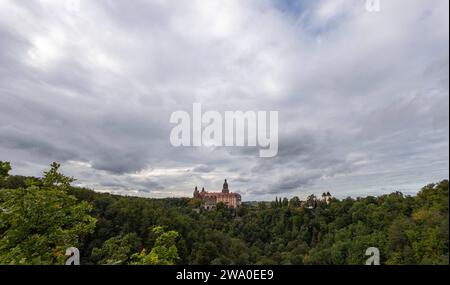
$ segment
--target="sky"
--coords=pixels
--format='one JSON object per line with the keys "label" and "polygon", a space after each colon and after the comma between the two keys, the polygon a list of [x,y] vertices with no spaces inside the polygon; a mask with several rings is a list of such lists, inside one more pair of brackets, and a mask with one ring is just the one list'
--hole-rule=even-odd
{"label": "sky", "polygon": [[[366,0],[213,0],[166,1],[160,0],[68,0],[0,0],[0,160],[12,162],[13,174],[40,176],[53,160],[61,163],[63,173],[77,178],[76,185],[116,194],[158,198],[191,196],[195,185],[210,191],[221,191],[223,179],[228,179],[230,190],[241,193],[243,200],[269,200],[281,197],[320,195],[328,190],[337,198],[378,195],[399,191],[412,195],[426,185],[449,177],[449,0],[380,0],[380,11],[367,10]],[[256,147],[174,147],[170,144],[171,114],[179,109],[192,112],[193,103],[201,103],[204,110],[229,111],[279,111],[279,149],[277,157],[260,158]]]}

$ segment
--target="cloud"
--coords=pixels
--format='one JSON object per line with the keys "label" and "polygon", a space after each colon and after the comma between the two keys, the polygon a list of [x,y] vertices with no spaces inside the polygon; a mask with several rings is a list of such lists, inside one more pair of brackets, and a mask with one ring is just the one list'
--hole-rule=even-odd
{"label": "cloud", "polygon": [[[91,1],[81,0],[80,11],[69,11],[63,1],[0,1],[0,159],[12,161],[18,173],[38,176],[52,160],[61,162],[68,174],[77,177],[80,185],[118,194],[158,197],[191,195],[194,185],[202,185],[210,189],[220,189],[224,178],[228,178],[232,189],[244,194],[244,199],[271,199],[275,195],[305,195],[327,190],[338,196],[374,194],[398,188],[413,192],[421,185],[448,177],[449,145],[449,112],[448,1],[439,1],[431,4],[418,0],[382,1],[381,12],[371,13],[365,9],[365,1],[270,1],[193,0],[188,3],[177,1]],[[271,159],[258,158],[258,148],[173,148],[169,141],[171,113],[178,110],[191,111],[193,102],[201,102],[204,110],[229,111],[279,110],[279,154]]]}
{"label": "cloud", "polygon": [[196,172],[205,173],[209,173],[213,171],[214,171],[215,168],[210,166],[205,165],[201,165],[197,167],[192,171]]}
{"label": "cloud", "polygon": [[282,194],[287,195],[289,194],[302,192],[306,190],[305,188],[312,185],[316,181],[322,177],[323,177],[323,173],[313,171],[308,173],[300,172],[282,177],[279,181],[277,181],[272,184],[268,185],[268,187],[260,190],[251,191],[252,194],[260,194],[258,195],[267,194]]}

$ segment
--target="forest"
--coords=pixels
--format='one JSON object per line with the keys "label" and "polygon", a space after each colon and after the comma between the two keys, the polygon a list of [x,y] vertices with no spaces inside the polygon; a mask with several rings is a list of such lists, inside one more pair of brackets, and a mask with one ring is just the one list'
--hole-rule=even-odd
{"label": "forest", "polygon": [[0,264],[17,265],[41,264],[45,265],[64,264],[66,248],[77,247],[80,252],[82,265],[242,265],[363,265],[368,258],[365,254],[366,248],[375,247],[380,250],[380,263],[386,265],[409,264],[449,264],[449,189],[448,180],[424,186],[414,197],[397,192],[376,197],[333,199],[328,203],[322,202],[313,195],[309,196],[307,203],[301,203],[299,197],[279,198],[272,202],[244,203],[237,209],[230,209],[220,204],[213,211],[198,211],[201,202],[188,198],[154,199],[112,195],[71,186],[74,179],[61,173],[59,164],[55,163],[40,178],[10,175],[11,163],[0,161]]}

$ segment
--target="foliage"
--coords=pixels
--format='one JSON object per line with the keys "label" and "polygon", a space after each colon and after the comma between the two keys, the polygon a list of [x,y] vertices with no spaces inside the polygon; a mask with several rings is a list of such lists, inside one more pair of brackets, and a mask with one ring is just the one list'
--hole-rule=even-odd
{"label": "foliage", "polygon": [[176,245],[176,241],[180,235],[175,231],[171,231],[165,232],[162,227],[153,227],[152,232],[158,236],[152,249],[148,255],[146,254],[146,250],[144,249],[138,254],[133,255],[131,264],[136,265],[174,265],[179,258],[177,249]]}
{"label": "foliage", "polygon": [[[377,247],[381,252],[381,264],[449,264],[449,194],[448,181],[427,185],[415,196],[407,196],[397,192],[377,197],[333,199],[326,204],[311,194],[304,202],[296,197],[289,199],[277,197],[273,203],[245,203],[235,210],[222,205],[211,211],[194,211],[199,205],[198,201],[186,198],[174,199],[151,199],[117,196],[69,186],[71,179],[62,179],[57,175],[59,166],[54,164],[44,179],[18,179],[17,188],[0,190],[0,263],[48,264],[61,263],[63,251],[69,244],[78,246],[82,255],[82,264],[151,264],[155,265],[182,264],[215,264],[219,265],[248,264],[364,264],[367,258],[364,251],[369,247]],[[94,230],[93,218],[88,215],[90,208],[97,222]],[[28,186],[20,186],[25,180]]]}
{"label": "foliage", "polygon": [[9,171],[11,170],[11,166],[9,162],[6,162],[0,161],[0,181],[2,181],[7,177],[9,176]]}
{"label": "foliage", "polygon": [[100,264],[109,265],[119,265],[127,263],[132,253],[139,248],[140,241],[135,233],[112,237],[106,241],[101,248],[94,248],[92,252],[92,259],[96,261],[96,263]]}
{"label": "foliage", "polygon": [[63,264],[65,257],[65,249],[71,246],[80,246],[80,239],[94,231],[96,219],[88,215],[92,208],[87,202],[80,202],[73,196],[67,194],[61,186],[69,180],[52,167],[53,171],[46,172],[44,180],[53,180],[55,184],[42,187],[31,185],[25,188],[11,189],[3,189],[0,193],[0,264]]}

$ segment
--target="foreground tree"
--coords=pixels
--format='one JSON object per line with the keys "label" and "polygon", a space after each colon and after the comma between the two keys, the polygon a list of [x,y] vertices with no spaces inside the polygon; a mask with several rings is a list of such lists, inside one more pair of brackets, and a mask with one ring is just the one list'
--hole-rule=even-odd
{"label": "foreground tree", "polygon": [[6,179],[9,175],[9,171],[11,170],[11,167],[9,162],[6,162],[0,161],[0,186],[1,188],[2,184]]}
{"label": "foreground tree", "polygon": [[131,259],[133,261],[129,264],[136,265],[174,265],[177,261],[179,259],[178,250],[176,246],[176,242],[180,235],[175,231],[171,231],[165,232],[163,227],[153,227],[152,232],[158,236],[152,249],[148,255],[146,249],[142,250],[140,254],[134,254]]}
{"label": "foreground tree", "polygon": [[137,251],[141,242],[135,233],[120,236],[116,236],[109,239],[103,244],[101,248],[94,248],[92,252],[92,257],[96,264],[103,265],[122,265],[127,263],[132,253]]}
{"label": "foreground tree", "polygon": [[43,183],[29,183],[26,188],[12,189],[5,189],[0,192],[0,264],[64,264],[66,248],[73,246],[77,247],[84,236],[93,232],[97,220],[90,216],[91,206],[86,202],[80,202],[73,196],[67,194],[66,190],[73,179],[65,176],[59,172],[59,164],[54,163],[49,171],[44,173]]}

